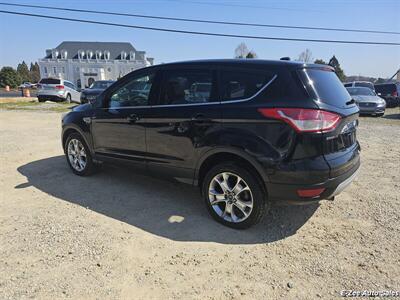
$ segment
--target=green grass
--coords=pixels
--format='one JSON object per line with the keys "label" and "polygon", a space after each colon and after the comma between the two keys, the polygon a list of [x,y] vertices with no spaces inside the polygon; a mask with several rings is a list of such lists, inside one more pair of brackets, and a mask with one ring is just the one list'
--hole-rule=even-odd
{"label": "green grass", "polygon": [[66,112],[70,111],[73,106],[75,106],[75,104],[67,103],[52,103],[48,102],[44,103],[40,103],[36,101],[32,101],[28,102],[6,103],[0,103],[0,110],[17,110],[32,111],[55,112]]}

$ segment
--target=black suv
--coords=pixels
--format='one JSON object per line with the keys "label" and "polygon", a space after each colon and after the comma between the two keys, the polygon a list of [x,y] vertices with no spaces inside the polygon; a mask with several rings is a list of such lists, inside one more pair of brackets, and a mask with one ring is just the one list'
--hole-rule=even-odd
{"label": "black suv", "polygon": [[387,103],[388,108],[389,107],[396,107],[400,105],[400,82],[396,82],[398,83],[394,83],[376,84],[375,87],[376,92],[380,97],[384,98]]}
{"label": "black suv", "polygon": [[97,163],[108,161],[128,163],[152,175],[163,176],[200,187],[209,213],[218,221],[233,228],[245,228],[257,223],[273,203],[305,204],[325,199],[331,199],[345,188],[353,180],[360,165],[359,145],[356,139],[356,128],[358,124],[358,108],[331,68],[326,66],[283,61],[243,60],[205,60],[158,65],[134,71],[113,84],[92,103],[78,106],[62,118],[62,143],[68,163],[76,175],[87,175],[93,172]]}

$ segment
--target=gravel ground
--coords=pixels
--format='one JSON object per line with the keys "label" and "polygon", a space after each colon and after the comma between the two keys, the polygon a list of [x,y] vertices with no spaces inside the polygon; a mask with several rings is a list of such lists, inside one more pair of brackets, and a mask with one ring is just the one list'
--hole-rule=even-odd
{"label": "gravel ground", "polygon": [[106,166],[102,172],[87,178],[75,177],[67,167],[60,144],[60,113],[0,110],[0,299],[63,299],[161,299],[181,298],[186,299],[269,299],[273,298],[296,299],[336,299],[342,289],[363,290],[400,290],[400,203],[400,109],[392,109],[385,118],[360,118],[359,139],[362,149],[362,167],[358,179],[333,202],[324,201],[319,205],[274,208],[259,225],[245,231],[236,231],[222,226],[210,219],[196,189],[134,174],[130,171]]}

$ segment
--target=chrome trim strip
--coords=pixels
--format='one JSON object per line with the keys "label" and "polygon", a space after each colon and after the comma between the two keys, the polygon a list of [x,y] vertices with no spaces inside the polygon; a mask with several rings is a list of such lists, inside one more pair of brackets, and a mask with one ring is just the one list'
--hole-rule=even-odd
{"label": "chrome trim strip", "polygon": [[334,192],[327,198],[329,198],[333,197],[339,194],[350,185],[353,180],[357,177],[360,170],[360,168],[358,168],[355,172],[354,174],[353,174],[348,178],[344,181],[338,185]]}
{"label": "chrome trim strip", "polygon": [[196,103],[181,104],[165,105],[140,106],[128,106],[124,107],[106,108],[101,108],[104,109],[122,109],[143,108],[164,107],[175,107],[196,106],[209,105],[224,104],[237,103],[249,101],[256,97],[264,91],[277,77],[276,73],[272,79],[268,82],[256,93],[252,96],[248,98],[242,99],[233,100],[216,102]]}
{"label": "chrome trim strip", "polygon": [[222,104],[229,103],[233,103],[244,102],[249,101],[256,97],[264,91],[277,77],[277,75],[275,74],[272,79],[268,82],[256,93],[252,96],[248,98],[242,99],[232,100],[219,102]]}

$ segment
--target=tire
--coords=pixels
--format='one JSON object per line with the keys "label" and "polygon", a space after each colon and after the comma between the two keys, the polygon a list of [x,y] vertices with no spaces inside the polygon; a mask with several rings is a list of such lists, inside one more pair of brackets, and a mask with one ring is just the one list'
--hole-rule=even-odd
{"label": "tire", "polygon": [[[95,165],[94,165],[90,151],[87,145],[81,135],[77,133],[72,133],[67,137],[64,150],[67,162],[71,169],[76,175],[83,176],[87,176],[93,174],[95,170]],[[78,152],[81,154],[84,153],[85,156],[82,155],[78,157],[72,153],[77,153],[75,146],[76,144],[78,148]],[[84,151],[82,153],[82,148]]]}
{"label": "tire", "polygon": [[45,102],[46,101],[42,98],[38,97],[38,102],[43,103],[41,102]]}
{"label": "tire", "polygon": [[[270,208],[270,202],[268,201],[265,189],[260,179],[254,175],[246,168],[234,162],[228,162],[219,164],[208,171],[203,181],[202,188],[202,194],[208,210],[212,217],[218,222],[226,226],[236,229],[246,229],[258,223]],[[215,201],[213,206],[211,201]],[[222,182],[222,185],[217,182]]]}
{"label": "tire", "polygon": [[71,95],[69,94],[67,94],[66,98],[66,102],[69,103],[71,103]]}

